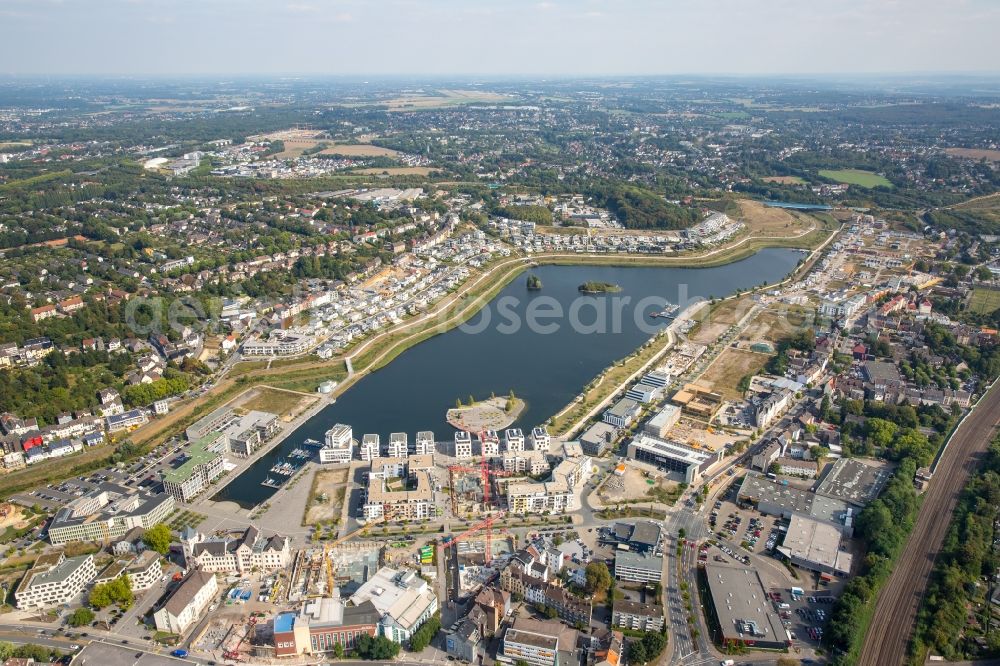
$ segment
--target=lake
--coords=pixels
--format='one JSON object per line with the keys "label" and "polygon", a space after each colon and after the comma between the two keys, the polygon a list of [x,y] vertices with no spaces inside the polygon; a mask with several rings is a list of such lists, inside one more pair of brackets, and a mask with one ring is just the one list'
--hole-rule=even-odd
{"label": "lake", "polygon": [[[514,426],[528,431],[562,409],[585,385],[611,363],[629,354],[669,321],[648,316],[662,309],[667,302],[683,305],[688,299],[728,296],[737,290],[782,280],[805,255],[798,250],[770,248],[738,262],[711,268],[576,266],[540,266],[520,275],[465,325],[429,339],[405,351],[385,367],[365,377],[215,495],[214,501],[234,501],[247,508],[270,498],[275,490],[261,485],[275,461],[309,438],[323,440],[325,431],[337,422],[350,425],[357,440],[367,433],[379,433],[384,447],[391,432],[407,432],[412,443],[416,431],[431,430],[438,441],[452,441],[454,430],[445,422],[446,411],[471,395],[478,399],[514,392],[527,403]],[[620,292],[581,297],[577,287],[588,280],[621,286]],[[538,275],[544,287],[539,291],[527,291],[526,275]]]}

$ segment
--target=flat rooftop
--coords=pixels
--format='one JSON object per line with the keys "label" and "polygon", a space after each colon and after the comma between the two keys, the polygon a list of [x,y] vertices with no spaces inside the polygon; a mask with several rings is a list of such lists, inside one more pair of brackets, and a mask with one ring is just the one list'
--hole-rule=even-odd
{"label": "flat rooftop", "polygon": [[798,515],[792,515],[782,548],[786,555],[847,575],[851,572],[852,554],[840,550],[841,534],[837,528],[829,524]]}
{"label": "flat rooftop", "polygon": [[865,506],[877,497],[891,476],[892,467],[872,461],[855,458],[841,458],[833,464],[816,489],[817,494],[846,501],[861,507]]}
{"label": "flat rooftop", "polygon": [[699,466],[716,456],[711,451],[696,449],[677,443],[650,436],[644,433],[637,433],[630,443],[645,450],[693,465]]}
{"label": "flat rooftop", "polygon": [[765,588],[756,570],[750,567],[724,565],[708,562],[705,567],[707,582],[721,627],[725,639],[784,642],[787,638],[785,629],[767,597]]}
{"label": "flat rooftop", "polygon": [[163,480],[181,484],[190,477],[198,466],[208,463],[221,454],[208,449],[209,445],[222,436],[221,432],[213,431],[200,438],[189,447],[187,453],[188,458],[185,462],[175,469],[168,470],[163,473]]}
{"label": "flat rooftop", "polygon": [[748,473],[739,489],[739,498],[757,503],[764,502],[780,508],[785,515],[796,513],[842,526],[849,506],[846,502],[774,482],[759,474]]}

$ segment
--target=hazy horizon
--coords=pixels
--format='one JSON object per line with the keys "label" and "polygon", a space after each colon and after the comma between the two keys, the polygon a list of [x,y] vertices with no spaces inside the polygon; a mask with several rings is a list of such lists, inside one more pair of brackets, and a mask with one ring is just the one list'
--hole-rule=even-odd
{"label": "hazy horizon", "polygon": [[2,76],[331,76],[412,77],[747,76],[994,75],[1000,62],[1000,4],[987,0],[847,0],[835,5],[813,6],[792,0],[547,0],[174,0],[0,0],[0,16],[7,29],[0,50]]}

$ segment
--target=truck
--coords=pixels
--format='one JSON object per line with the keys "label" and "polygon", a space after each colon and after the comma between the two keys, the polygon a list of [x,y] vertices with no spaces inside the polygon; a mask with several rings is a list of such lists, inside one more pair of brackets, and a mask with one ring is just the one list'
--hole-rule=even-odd
{"label": "truck", "polygon": [[184,649],[176,649],[170,652],[170,655],[179,658],[184,658],[188,656],[188,651]]}

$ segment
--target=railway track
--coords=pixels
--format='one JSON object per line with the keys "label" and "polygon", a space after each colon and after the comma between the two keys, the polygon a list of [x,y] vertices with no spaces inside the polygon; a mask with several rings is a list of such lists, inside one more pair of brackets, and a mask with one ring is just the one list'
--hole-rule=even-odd
{"label": "railway track", "polygon": [[1000,419],[1000,386],[994,385],[980,401],[954,434],[939,462],[913,529],[891,575],[878,597],[872,621],[867,632],[857,664],[866,665],[893,666],[906,663],[907,647],[934,562],[948,528],[959,496],[977,462],[976,454],[986,450]]}

